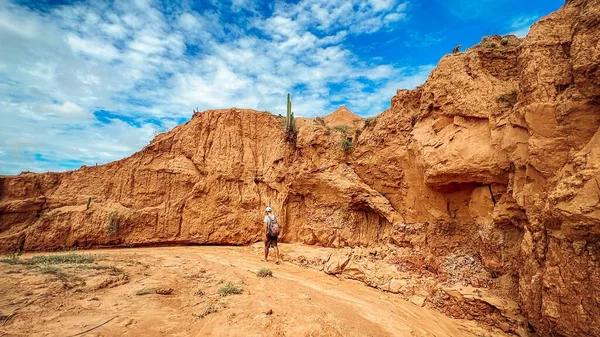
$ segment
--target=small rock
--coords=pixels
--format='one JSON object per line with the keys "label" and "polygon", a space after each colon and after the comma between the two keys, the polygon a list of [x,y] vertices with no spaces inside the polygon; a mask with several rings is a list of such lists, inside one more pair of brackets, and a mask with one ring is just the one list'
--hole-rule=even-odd
{"label": "small rock", "polygon": [[156,294],[165,295],[171,295],[173,293],[173,289],[171,288],[160,288],[156,290]]}
{"label": "small rock", "polygon": [[587,242],[586,240],[583,240],[579,241],[574,241],[572,244],[574,251],[580,257],[587,244]]}
{"label": "small rock", "polygon": [[415,295],[415,296],[410,297],[410,301],[414,304],[420,307],[423,307],[426,299],[425,297]]}
{"label": "small rock", "polygon": [[264,311],[264,314],[266,315],[270,315],[274,312],[273,311],[272,309],[268,309]]}

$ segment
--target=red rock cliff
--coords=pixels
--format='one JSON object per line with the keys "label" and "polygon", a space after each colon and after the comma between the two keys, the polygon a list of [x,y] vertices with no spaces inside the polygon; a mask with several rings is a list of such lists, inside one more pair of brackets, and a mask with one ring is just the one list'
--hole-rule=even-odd
{"label": "red rock cliff", "polygon": [[[234,108],[197,113],[191,121],[157,137],[141,151],[128,158],[105,165],[64,173],[30,174],[0,178],[0,250],[42,250],[103,245],[121,246],[166,243],[247,244],[261,239],[262,208],[271,204],[284,225],[282,241],[338,247],[385,246],[421,257],[429,271],[448,256],[471,256],[482,264],[482,278],[464,277],[464,283],[485,288],[517,303],[528,324],[528,331],[507,327],[508,331],[545,336],[600,336],[600,208],[600,1],[572,1],[533,26],[529,35],[522,41],[514,37],[490,37],[464,53],[444,56],[425,84],[413,91],[399,90],[387,111],[362,123],[343,107],[334,115],[350,120],[347,131],[327,119],[298,119],[299,132],[296,146],[285,143],[281,119],[268,113]],[[451,292],[446,292],[440,309],[454,316],[468,317],[453,311]],[[352,151],[342,150],[340,133],[353,140]],[[482,310],[495,315],[499,309],[488,303]]]}

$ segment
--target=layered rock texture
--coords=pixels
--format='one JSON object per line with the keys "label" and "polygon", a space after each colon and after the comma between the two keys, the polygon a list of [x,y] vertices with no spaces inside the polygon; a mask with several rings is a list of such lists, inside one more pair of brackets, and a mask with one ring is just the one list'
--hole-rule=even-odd
{"label": "layered rock texture", "polygon": [[[420,303],[433,306],[455,317],[473,318],[521,335],[558,336],[600,336],[600,1],[573,0],[534,25],[524,41],[512,36],[493,36],[463,53],[444,56],[425,84],[413,90],[399,90],[391,101],[391,108],[374,118],[362,120],[343,107],[325,118],[298,120],[299,132],[295,145],[284,141],[283,119],[265,112],[242,109],[213,110],[195,114],[189,122],[159,136],[137,154],[116,162],[64,173],[26,174],[0,177],[0,251],[47,250],[81,247],[187,243],[244,245],[262,239],[262,209],[271,204],[283,225],[282,241],[341,248],[316,263],[327,272],[361,280],[385,290],[404,294]],[[341,146],[344,138],[352,147]]]}

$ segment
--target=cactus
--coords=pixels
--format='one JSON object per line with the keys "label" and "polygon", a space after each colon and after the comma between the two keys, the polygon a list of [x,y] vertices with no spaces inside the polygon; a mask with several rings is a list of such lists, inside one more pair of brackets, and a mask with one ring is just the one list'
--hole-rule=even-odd
{"label": "cactus", "polygon": [[295,130],[296,126],[295,123],[295,119],[294,114],[292,111],[291,113],[290,124],[291,122],[290,128],[291,130]]}
{"label": "cactus", "polygon": [[291,97],[289,93],[288,92],[287,99],[286,124],[286,139],[291,142],[295,144],[297,133],[297,131],[295,121],[294,113],[292,110],[292,106]]}
{"label": "cactus", "polygon": [[286,122],[286,130],[289,130],[291,127],[293,123],[293,119],[292,106],[291,97],[289,93],[287,95],[287,103]]}

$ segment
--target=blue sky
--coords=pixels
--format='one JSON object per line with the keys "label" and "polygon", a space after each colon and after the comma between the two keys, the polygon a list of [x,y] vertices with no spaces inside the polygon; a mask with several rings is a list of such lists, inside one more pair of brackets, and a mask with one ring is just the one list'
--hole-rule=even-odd
{"label": "blue sky", "polygon": [[280,113],[285,110],[285,94],[291,91],[296,114],[302,116],[324,115],[343,104],[360,115],[369,116],[384,111],[398,88],[412,88],[423,83],[437,62],[456,45],[473,46],[485,35],[513,33],[524,37],[533,22],[560,7],[564,1],[418,0],[310,0],[269,2],[242,0],[189,2],[140,0],[124,2],[76,1],[0,1],[0,174],[16,174],[25,170],[37,172],[70,170],[85,165],[101,164],[130,155],[147,144],[154,136],[190,119],[194,108],[202,110],[236,106]]}

